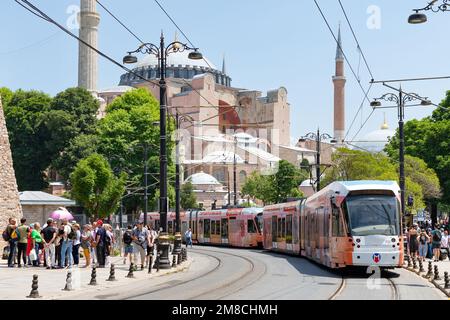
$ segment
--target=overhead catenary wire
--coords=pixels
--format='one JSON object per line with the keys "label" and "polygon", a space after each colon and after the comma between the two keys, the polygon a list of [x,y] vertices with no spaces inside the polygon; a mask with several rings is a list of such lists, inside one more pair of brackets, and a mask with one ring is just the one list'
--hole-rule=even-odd
{"label": "overhead catenary wire", "polygon": [[145,78],[126,67],[125,67],[117,61],[101,51],[94,47],[71,32],[66,28],[60,24],[50,17],[37,7],[31,3],[27,0],[13,0],[17,3],[32,13],[36,16],[56,26],[66,33],[70,36],[74,38],[88,47],[104,58],[111,62],[122,69],[132,74],[142,80],[150,83],[154,86],[159,86],[158,84]]}

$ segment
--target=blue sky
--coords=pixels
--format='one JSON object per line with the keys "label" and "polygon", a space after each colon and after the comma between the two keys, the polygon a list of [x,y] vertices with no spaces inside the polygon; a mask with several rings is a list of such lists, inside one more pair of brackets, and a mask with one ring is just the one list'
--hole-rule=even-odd
{"label": "blue sky", "polygon": [[[332,134],[333,88],[331,78],[334,72],[335,43],[316,7],[313,0],[260,0],[194,1],[160,0],[195,45],[216,65],[220,66],[224,52],[227,60],[227,71],[233,80],[232,86],[263,91],[283,86],[287,88],[291,105],[291,133],[294,139],[319,127]],[[408,25],[407,18],[413,8],[425,6],[425,0],[342,0],[375,78],[384,79],[450,75],[450,66],[447,61],[450,43],[446,38],[450,17],[450,13],[428,13],[429,23],[421,25]],[[77,57],[78,43],[51,25],[35,17],[11,0],[2,1],[0,13],[0,86],[40,90],[53,94],[77,84]],[[116,14],[136,33],[146,41],[157,42],[162,28],[169,38],[174,36],[175,28],[153,0],[130,0],[126,1],[102,0],[103,4]],[[367,88],[371,79],[362,61],[359,68],[359,56],[357,47],[337,0],[318,0],[334,30],[341,20],[344,50],[355,70],[360,76],[363,87]],[[99,7],[102,18],[99,39],[99,48],[121,62],[124,52],[137,48],[138,42]],[[404,89],[430,98],[434,103],[439,103],[450,86],[450,79],[437,81],[402,83]],[[71,22],[71,6],[80,4],[78,0],[31,0],[60,23]],[[351,122],[362,101],[363,93],[346,65],[347,85],[346,96],[347,128]],[[123,71],[100,57],[99,88],[106,88],[117,84]],[[383,120],[383,111],[376,111],[356,139],[361,139],[366,133],[378,129]],[[372,110],[366,102],[347,139],[351,139]],[[406,113],[406,119],[421,118],[430,114],[434,108],[409,108]],[[393,109],[386,109],[386,116],[391,128],[397,128],[397,112]],[[372,99],[388,91],[380,85],[375,85],[370,93]],[[380,10],[379,20],[372,13],[373,5]],[[367,24],[375,17],[376,24]]]}

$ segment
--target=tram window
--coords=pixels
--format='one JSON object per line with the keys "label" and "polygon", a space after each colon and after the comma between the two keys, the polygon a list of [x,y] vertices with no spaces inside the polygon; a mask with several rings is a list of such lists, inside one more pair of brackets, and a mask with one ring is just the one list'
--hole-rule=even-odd
{"label": "tram window", "polygon": [[335,237],[339,237],[343,236],[343,230],[342,225],[340,221],[339,209],[337,208],[333,208],[332,213],[332,236]]}
{"label": "tram window", "polygon": [[205,220],[204,221],[204,236],[205,238],[209,238],[211,233],[210,231],[212,230],[210,230],[211,224],[211,220],[207,219]]}
{"label": "tram window", "polygon": [[280,218],[278,218],[278,232],[277,236],[280,238],[284,237],[283,236],[282,229],[282,219]]}
{"label": "tram window", "polygon": [[293,217],[292,215],[288,215],[286,218],[286,242],[291,244],[292,242],[292,222]]}
{"label": "tram window", "polygon": [[227,239],[228,237],[228,221],[226,218],[221,220],[221,234],[222,238]]}
{"label": "tram window", "polygon": [[211,234],[214,235],[215,235],[215,233],[216,221],[212,220],[214,221],[211,221]]}
{"label": "tram window", "polygon": [[272,242],[277,242],[277,216],[273,216],[272,219]]}
{"label": "tram window", "polygon": [[254,220],[252,219],[248,219],[247,222],[247,232],[250,233],[256,233],[256,229],[255,227]]}
{"label": "tram window", "polygon": [[198,230],[198,234],[199,233],[203,231],[203,220],[199,220],[198,224],[199,224],[198,228],[197,232]]}
{"label": "tram window", "polygon": [[282,218],[281,227],[282,225],[282,238],[284,239],[286,236],[286,218]]}
{"label": "tram window", "polygon": [[172,221],[168,221],[168,233],[171,234],[173,233],[173,223]]}

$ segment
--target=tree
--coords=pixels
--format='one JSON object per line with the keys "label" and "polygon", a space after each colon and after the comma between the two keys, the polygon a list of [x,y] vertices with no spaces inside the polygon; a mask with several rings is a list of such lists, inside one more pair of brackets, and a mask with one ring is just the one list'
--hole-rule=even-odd
{"label": "tree", "polygon": [[186,183],[181,186],[180,197],[180,205],[184,210],[193,209],[197,207],[197,200],[194,192],[194,188],[193,185],[189,182]]}
{"label": "tree", "polygon": [[307,178],[308,175],[306,171],[300,170],[293,165],[286,161],[283,160],[278,163],[276,173],[271,175],[262,175],[258,172],[253,172],[247,179],[241,190],[242,194],[252,197],[252,198],[261,200],[265,205],[268,204],[279,203],[289,198],[296,198],[304,196],[298,188],[302,181]]}
{"label": "tree", "polygon": [[51,97],[44,93],[36,91],[28,91],[18,90],[10,97],[5,106],[5,112],[6,124],[8,129],[15,173],[19,190],[41,190],[47,186],[44,173],[50,164],[54,155],[47,150],[48,137],[44,119],[50,109]]}
{"label": "tree", "polygon": [[120,178],[115,177],[108,163],[104,157],[98,154],[92,154],[92,155],[80,161],[71,175],[70,178],[72,185],[72,189],[71,193],[72,197],[84,207],[87,213],[95,218],[104,218],[115,213],[119,205],[121,197],[125,191],[125,185],[127,177],[125,173],[121,174]]}

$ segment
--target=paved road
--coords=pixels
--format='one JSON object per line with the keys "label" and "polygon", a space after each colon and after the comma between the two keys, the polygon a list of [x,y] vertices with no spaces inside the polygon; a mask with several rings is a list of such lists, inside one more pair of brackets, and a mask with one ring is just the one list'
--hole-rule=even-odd
{"label": "paved road", "polygon": [[263,251],[208,247],[197,247],[189,251],[195,262],[187,273],[172,275],[169,282],[164,277],[156,280],[149,289],[148,284],[128,290],[123,290],[120,295],[115,294],[114,299],[152,300],[158,299],[201,300],[237,299],[267,300],[328,299],[364,299],[368,300],[377,299],[399,299],[403,300],[414,299],[425,299],[438,300],[447,298],[430,283],[403,269],[398,269],[369,277],[365,270],[351,270],[345,273],[332,271],[301,258],[275,254]]}

